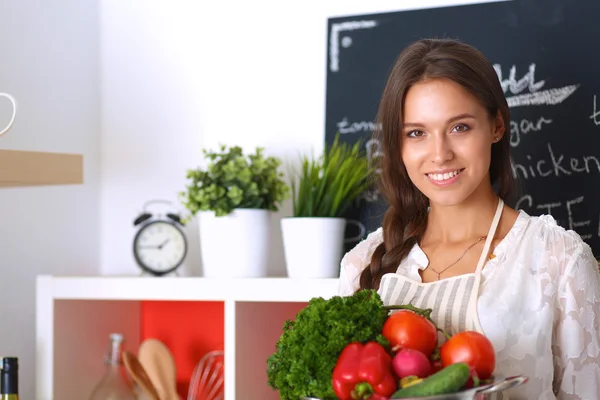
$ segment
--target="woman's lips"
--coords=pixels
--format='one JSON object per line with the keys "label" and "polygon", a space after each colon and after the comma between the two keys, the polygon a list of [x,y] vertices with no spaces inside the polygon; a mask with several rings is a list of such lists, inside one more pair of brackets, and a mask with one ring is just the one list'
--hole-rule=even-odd
{"label": "woman's lips", "polygon": [[441,173],[435,172],[426,174],[430,182],[437,186],[447,186],[452,184],[456,182],[459,178],[464,169],[459,169]]}

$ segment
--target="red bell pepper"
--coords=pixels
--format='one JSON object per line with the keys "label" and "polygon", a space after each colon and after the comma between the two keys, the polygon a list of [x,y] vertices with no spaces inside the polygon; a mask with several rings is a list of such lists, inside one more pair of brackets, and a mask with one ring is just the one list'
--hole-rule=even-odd
{"label": "red bell pepper", "polygon": [[347,345],[341,353],[333,370],[332,387],[337,397],[341,400],[379,400],[383,398],[388,398],[398,389],[392,366],[392,358],[378,342],[369,342],[364,345],[357,342]]}

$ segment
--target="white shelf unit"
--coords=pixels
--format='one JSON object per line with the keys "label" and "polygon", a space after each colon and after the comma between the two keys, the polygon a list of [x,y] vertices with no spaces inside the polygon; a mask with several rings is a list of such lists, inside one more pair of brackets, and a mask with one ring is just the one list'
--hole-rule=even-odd
{"label": "white shelf unit", "polygon": [[117,331],[124,333],[127,340],[127,348],[138,349],[140,333],[140,301],[217,301],[224,303],[225,400],[278,399],[277,395],[266,383],[266,359],[273,351],[285,320],[293,317],[313,297],[329,298],[337,293],[338,279],[310,279],[302,280],[283,278],[221,279],[171,277],[59,277],[43,275],[37,277],[36,300],[36,400],[65,400],[86,398],[103,372],[101,360],[110,332]]}

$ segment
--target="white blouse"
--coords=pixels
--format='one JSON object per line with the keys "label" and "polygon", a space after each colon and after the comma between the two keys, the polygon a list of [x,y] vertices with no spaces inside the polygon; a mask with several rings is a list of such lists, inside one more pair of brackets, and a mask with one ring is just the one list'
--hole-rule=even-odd
{"label": "white blouse", "polygon": [[[508,392],[510,399],[565,399],[600,400],[600,274],[597,263],[590,248],[577,233],[563,228],[549,215],[534,217],[521,210],[515,223],[503,240],[493,250],[494,257],[487,261],[483,270],[477,306],[480,322],[485,335],[492,341],[496,351],[496,372],[505,376],[524,375],[530,378],[525,385]],[[374,249],[383,240],[381,227],[345,255],[342,259],[338,294],[344,296],[352,294],[359,286],[359,274],[369,263]],[[398,267],[397,273],[421,283],[419,272],[428,266],[428,258],[416,244]]]}

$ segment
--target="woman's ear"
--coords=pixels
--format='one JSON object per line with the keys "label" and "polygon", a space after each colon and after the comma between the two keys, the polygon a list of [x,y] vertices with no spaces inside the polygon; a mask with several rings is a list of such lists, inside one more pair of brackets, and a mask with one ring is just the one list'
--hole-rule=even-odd
{"label": "woman's ear", "polygon": [[499,142],[502,138],[504,135],[506,131],[506,127],[504,121],[504,119],[500,111],[498,111],[496,116],[493,122],[493,141],[495,142]]}

